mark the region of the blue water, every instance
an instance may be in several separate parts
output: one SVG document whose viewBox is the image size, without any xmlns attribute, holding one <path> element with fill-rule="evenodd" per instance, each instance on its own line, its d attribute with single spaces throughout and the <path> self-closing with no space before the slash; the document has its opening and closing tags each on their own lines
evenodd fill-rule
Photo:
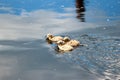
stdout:
<svg viewBox="0 0 120 80">
<path fill-rule="evenodd" d="M 113 80 L 119 80 L 120 78 L 120 25 L 120 1 L 118 0 L 110 1 L 100 0 L 89 1 L 91 0 L 50 0 L 52 1 L 46 0 L 21 0 L 23 1 L 15 0 L 0 0 L 0 80 L 108 80 L 106 79 Z M 86 44 L 89 46 L 81 46 L 70 52 L 64 53 L 60 53 L 56 51 L 54 45 L 50 45 L 45 41 L 45 37 L 47 33 L 51 33 L 55 35 L 69 36 L 73 39 L 79 40 L 82 44 Z"/>
</svg>

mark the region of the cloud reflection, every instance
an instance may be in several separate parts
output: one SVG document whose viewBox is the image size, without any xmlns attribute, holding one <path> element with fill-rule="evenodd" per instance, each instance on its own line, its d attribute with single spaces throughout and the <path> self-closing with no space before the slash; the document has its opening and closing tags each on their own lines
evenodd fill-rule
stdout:
<svg viewBox="0 0 120 80">
<path fill-rule="evenodd" d="M 12 77 L 10 76 L 16 75 L 17 71 L 17 67 L 18 67 L 17 63 L 17 59 L 14 57 L 12 57 L 8 56 L 10 57 L 0 55 L 0 80 L 9 80 L 7 79 L 12 80 L 10 78 Z"/>
<path fill-rule="evenodd" d="M 88 24 L 90 26 L 86 26 L 86 24 L 80 23 L 76 20 L 71 12 L 71 14 L 69 13 L 59 13 L 51 11 L 39 10 L 31 12 L 26 12 L 24 9 L 22 13 L 21 14 L 21 15 L 4 14 L 0 14 L 0 23 L 1 21 L 0 28 L 0 39 L 4 40 L 7 39 L 5 40 L 22 39 L 41 39 L 48 33 L 58 34 L 68 32 L 77 30 L 81 30 L 83 29 L 92 27 L 92 26 Z"/>
<path fill-rule="evenodd" d="M 13 12 L 12 9 L 13 8 L 7 7 L 0 7 L 0 11 L 11 12 Z"/>
</svg>

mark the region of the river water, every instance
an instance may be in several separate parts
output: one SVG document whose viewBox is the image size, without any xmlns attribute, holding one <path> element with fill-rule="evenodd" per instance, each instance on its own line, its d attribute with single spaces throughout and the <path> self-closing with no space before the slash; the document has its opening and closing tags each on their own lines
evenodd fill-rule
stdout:
<svg viewBox="0 0 120 80">
<path fill-rule="evenodd" d="M 102 0 L 96 0 L 92 1 L 88 0 L 50 0 L 52 1 L 46 0 L 21 0 L 23 1 L 15 0 L 0 0 L 0 80 L 119 80 L 120 78 L 120 9 L 120 0 L 108 0 L 110 1 Z M 81 46 L 70 52 L 63 53 L 59 53 L 55 50 L 55 46 L 49 44 L 45 41 L 45 37 L 47 33 L 51 33 L 55 35 L 69 36 L 73 39 L 79 40 L 82 44 L 86 44 L 89 46 Z"/>
</svg>

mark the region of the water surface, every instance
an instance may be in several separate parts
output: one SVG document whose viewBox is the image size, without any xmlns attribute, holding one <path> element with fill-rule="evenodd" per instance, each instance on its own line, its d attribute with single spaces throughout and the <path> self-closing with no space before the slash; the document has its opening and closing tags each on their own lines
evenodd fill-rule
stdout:
<svg viewBox="0 0 120 80">
<path fill-rule="evenodd" d="M 0 3 L 0 60 L 0 80 L 57 80 L 103 80 L 107 79 L 114 80 L 119 80 L 120 78 L 120 25 L 120 0 L 111 1 L 97 0 L 92 1 L 88 0 L 51 0 L 53 1 L 45 0 L 47 1 L 41 0 L 21 0 L 23 1 L 15 0 L 10 1 L 8 0 L 1 0 Z M 82 44 L 87 44 L 88 46 L 79 47 L 71 52 L 60 54 L 54 50 L 54 46 L 47 44 L 45 40 L 45 36 L 47 33 L 51 33 L 55 35 L 59 35 L 70 36 L 71 38 L 79 40 Z"/>
</svg>

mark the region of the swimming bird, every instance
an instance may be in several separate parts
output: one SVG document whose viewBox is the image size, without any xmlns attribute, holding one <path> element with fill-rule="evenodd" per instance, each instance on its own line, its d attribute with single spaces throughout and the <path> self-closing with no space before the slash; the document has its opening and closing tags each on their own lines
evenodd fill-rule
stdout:
<svg viewBox="0 0 120 80">
<path fill-rule="evenodd" d="M 68 37 L 64 37 L 64 39 L 63 39 L 65 43 L 65 44 L 69 45 L 73 47 L 76 47 L 80 45 L 80 42 L 76 40 L 72 40 Z"/>
<path fill-rule="evenodd" d="M 65 44 L 66 43 L 62 40 L 59 40 L 57 43 L 58 46 L 57 46 L 59 50 L 64 52 L 71 51 L 74 49 L 71 45 Z"/>
<path fill-rule="evenodd" d="M 63 40 L 63 37 L 59 36 L 54 36 L 51 34 L 47 34 L 47 36 L 46 40 L 53 42 L 56 42 L 60 40 Z"/>
<path fill-rule="evenodd" d="M 67 44 L 72 46 L 73 47 L 82 46 L 86 46 L 87 47 L 89 45 L 85 44 L 81 44 L 79 41 L 75 40 L 70 40 L 70 38 L 68 37 L 64 37 L 63 41 Z"/>
</svg>

